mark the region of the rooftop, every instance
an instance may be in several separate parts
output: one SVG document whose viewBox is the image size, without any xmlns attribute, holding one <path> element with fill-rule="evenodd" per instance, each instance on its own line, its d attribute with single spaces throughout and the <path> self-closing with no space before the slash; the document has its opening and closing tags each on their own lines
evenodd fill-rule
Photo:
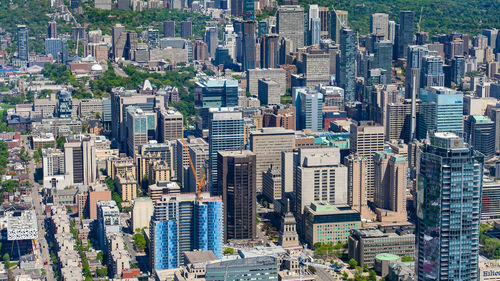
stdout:
<svg viewBox="0 0 500 281">
<path fill-rule="evenodd" d="M 376 254 L 376 259 L 386 261 L 391 261 L 398 260 L 401 258 L 397 255 L 386 253 L 382 253 L 377 255 Z"/>
</svg>

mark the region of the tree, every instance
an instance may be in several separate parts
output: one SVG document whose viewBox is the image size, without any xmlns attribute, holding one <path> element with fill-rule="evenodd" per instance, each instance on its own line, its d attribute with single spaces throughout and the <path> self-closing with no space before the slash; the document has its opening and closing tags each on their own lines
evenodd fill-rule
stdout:
<svg viewBox="0 0 500 281">
<path fill-rule="evenodd" d="M 358 267 L 358 262 L 354 259 L 352 257 L 349 261 L 349 265 L 351 269 L 354 269 L 357 265 Z"/>
<path fill-rule="evenodd" d="M 401 259 L 402 262 L 410 262 L 414 260 L 413 257 L 409 256 L 403 256 Z"/>
<path fill-rule="evenodd" d="M 99 277 L 104 277 L 108 276 L 108 271 L 106 266 L 103 267 L 96 270 L 96 275 Z"/>
<path fill-rule="evenodd" d="M 234 249 L 232 248 L 226 248 L 225 250 L 224 248 L 223 254 L 226 255 L 230 255 L 234 254 Z"/>
<path fill-rule="evenodd" d="M 368 281 L 375 281 L 377 280 L 376 277 L 377 276 L 375 271 L 374 270 L 370 270 L 369 272 L 369 276 Z"/>
<path fill-rule="evenodd" d="M 146 247 L 146 241 L 144 237 L 141 233 L 136 233 L 133 238 L 134 240 L 134 244 L 138 251 L 144 251 L 144 250 Z"/>
<path fill-rule="evenodd" d="M 57 147 L 57 148 L 62 149 L 64 149 L 64 145 L 66 142 L 66 137 L 62 136 L 60 137 L 58 137 L 56 141 Z"/>
<path fill-rule="evenodd" d="M 24 146 L 23 145 L 20 150 L 19 155 L 21 162 L 26 165 L 30 160 L 30 157 L 29 152 L 25 150 Z"/>
</svg>

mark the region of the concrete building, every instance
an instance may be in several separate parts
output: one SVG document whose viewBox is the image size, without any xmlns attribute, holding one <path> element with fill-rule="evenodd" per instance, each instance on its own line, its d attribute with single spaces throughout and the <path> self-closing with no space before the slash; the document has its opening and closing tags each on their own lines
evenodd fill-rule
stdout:
<svg viewBox="0 0 500 281">
<path fill-rule="evenodd" d="M 352 229 L 358 229 L 361 225 L 361 219 L 358 212 L 345 205 L 333 205 L 326 203 L 312 203 L 304 208 L 304 239 L 308 245 L 313 245 L 316 243 L 332 243 L 333 245 L 346 242 Z"/>
<path fill-rule="evenodd" d="M 481 199 L 482 197 L 481 206 L 481 219 L 486 221 L 500 218 L 500 182 L 498 181 L 485 180 L 483 184 L 482 192 Z"/>
<path fill-rule="evenodd" d="M 402 257 L 407 256 L 415 258 L 415 243 L 414 226 L 410 225 L 392 225 L 382 226 L 382 225 L 377 228 L 365 228 L 352 230 L 348 242 L 349 246 L 348 251 L 348 257 L 356 260 L 360 266 L 374 266 L 376 255 L 383 253 L 393 254 Z"/>
<path fill-rule="evenodd" d="M 367 170 L 368 158 L 360 156 L 356 154 L 351 154 L 345 158 L 344 162 L 348 169 L 348 173 L 347 177 L 348 183 L 348 205 L 354 210 L 358 211 L 362 219 L 369 219 L 369 210 L 367 200 L 367 189 L 368 179 Z"/>
<path fill-rule="evenodd" d="M 376 152 L 374 156 L 374 163 L 375 167 L 374 172 L 374 191 L 375 203 L 377 207 L 376 211 L 377 215 L 377 221 L 384 222 L 407 222 L 406 201 L 406 195 L 408 167 L 408 159 L 402 155 L 384 152 Z"/>
<path fill-rule="evenodd" d="M 384 13 L 375 13 L 370 16 L 370 29 L 372 34 L 381 35 L 383 36 L 383 40 L 388 40 L 389 30 L 388 31 L 389 23 L 389 15 Z"/>
<path fill-rule="evenodd" d="M 266 173 L 271 166 L 276 169 L 281 170 L 281 152 L 292 152 L 295 146 L 295 135 L 294 131 L 285 129 L 280 127 L 276 128 L 263 128 L 250 134 L 250 149 L 256 156 L 256 184 L 257 192 L 263 192 L 263 174 Z"/>
<path fill-rule="evenodd" d="M 315 90 L 310 90 L 309 88 L 301 87 L 294 87 L 292 93 L 292 104 L 296 107 L 297 123 L 297 129 L 306 129 L 311 130 L 314 132 L 323 131 L 323 94 Z"/>
<path fill-rule="evenodd" d="M 304 32 L 303 28 L 304 24 L 304 9 L 297 5 L 283 5 L 279 7 L 276 18 L 276 25 L 277 31 L 280 36 L 285 38 L 291 40 L 293 44 L 293 50 L 304 47 Z"/>
<path fill-rule="evenodd" d="M 138 184 L 134 174 L 130 173 L 127 173 L 123 174 L 118 174 L 115 179 L 116 183 L 115 184 L 118 191 L 118 192 L 121 196 L 122 201 L 129 202 L 130 202 L 137 197 L 137 194 Z"/>
<path fill-rule="evenodd" d="M 273 168 L 275 167 L 270 166 L 266 172 L 262 174 L 262 192 L 265 197 L 272 203 L 278 200 L 282 199 L 282 190 L 281 173 L 281 169 Z"/>
<path fill-rule="evenodd" d="M 350 129 L 350 152 L 356 154 L 360 157 L 363 157 L 367 159 L 366 173 L 367 177 L 366 196 L 368 201 L 374 201 L 374 164 L 373 157 L 375 152 L 379 152 L 384 150 L 384 127 L 378 125 L 373 122 L 360 122 L 357 124 L 351 124 Z"/>
<path fill-rule="evenodd" d="M 258 97 L 262 105 L 276 105 L 281 103 L 280 98 L 281 96 L 280 91 L 280 84 L 272 80 L 264 78 L 265 79 L 259 79 L 258 82 Z"/>
<path fill-rule="evenodd" d="M 159 134 L 158 136 L 160 141 L 164 142 L 168 140 L 175 140 L 181 138 L 183 135 L 183 116 L 178 110 L 173 110 L 169 108 L 169 109 L 158 112 L 158 128 Z"/>
<path fill-rule="evenodd" d="M 71 184 L 80 184 L 89 185 L 95 182 L 97 178 L 96 147 L 95 149 L 94 139 L 87 136 L 79 135 L 79 139 L 75 139 L 65 143 L 64 146 L 65 168 L 65 173 L 70 179 Z"/>
<path fill-rule="evenodd" d="M 310 87 L 314 87 L 319 84 L 330 85 L 330 54 L 322 51 L 310 51 L 310 52 L 302 54 L 302 59 L 303 71 L 305 79 L 305 86 Z"/>
<path fill-rule="evenodd" d="M 226 230 L 224 234 L 224 242 L 233 239 L 252 239 L 256 238 L 256 154 L 247 150 L 232 151 L 219 151 L 217 160 L 218 174 L 218 194 L 222 194 L 222 198 L 224 205 L 224 225 Z"/>
<path fill-rule="evenodd" d="M 203 78 L 195 84 L 195 103 L 200 106 L 204 108 L 227 107 L 238 106 L 238 82 L 233 79 L 223 79 Z M 257 87 L 257 79 L 255 82 Z M 257 95 L 257 88 L 255 93 Z"/>
<path fill-rule="evenodd" d="M 115 201 L 97 201 L 97 232 L 100 249 L 104 250 L 106 245 L 106 237 L 112 233 L 118 233 L 121 231 L 121 227 L 120 212 L 117 205 Z"/>
<path fill-rule="evenodd" d="M 153 215 L 154 208 L 152 199 L 148 197 L 141 197 L 133 199 L 133 203 L 132 212 L 131 218 L 132 230 L 140 229 L 149 227 L 151 218 Z"/>
<path fill-rule="evenodd" d="M 258 91 L 259 87 L 258 80 L 266 78 L 275 82 L 279 84 L 280 88 L 280 95 L 284 95 L 286 91 L 286 70 L 279 68 L 270 68 L 268 69 L 253 69 L 247 70 L 247 87 L 246 91 L 250 93 L 251 95 L 258 96 Z"/>
<path fill-rule="evenodd" d="M 476 150 L 482 153 L 485 157 L 485 159 L 490 159 L 495 156 L 495 123 L 491 121 L 488 117 L 480 115 L 471 115 L 465 122 L 465 137 L 469 142 L 472 147 Z"/>
</svg>

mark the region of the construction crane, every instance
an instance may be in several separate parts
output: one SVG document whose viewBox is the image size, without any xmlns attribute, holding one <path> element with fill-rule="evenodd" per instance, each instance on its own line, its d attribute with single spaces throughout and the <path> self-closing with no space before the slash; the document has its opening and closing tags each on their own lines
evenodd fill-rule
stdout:
<svg viewBox="0 0 500 281">
<path fill-rule="evenodd" d="M 421 30 L 421 24 L 423 9 L 423 7 L 421 7 L 420 15 L 419 20 L 417 25 L 418 27 L 418 32 L 422 31 Z"/>
<path fill-rule="evenodd" d="M 183 136 L 181 136 L 181 138 L 183 145 L 185 151 L 189 161 L 190 167 L 194 175 L 197 186 L 197 192 L 196 190 L 197 196 L 197 197 L 198 202 L 201 198 L 201 192 L 202 190 L 205 186 L 205 180 L 206 174 L 203 174 L 201 178 L 202 179 L 198 179 L 197 173 L 193 163 L 188 149 L 187 144 Z"/>
</svg>

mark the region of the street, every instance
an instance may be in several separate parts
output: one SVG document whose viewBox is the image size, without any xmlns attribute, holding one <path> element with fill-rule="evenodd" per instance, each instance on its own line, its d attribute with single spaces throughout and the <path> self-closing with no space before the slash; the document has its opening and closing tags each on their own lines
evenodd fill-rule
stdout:
<svg viewBox="0 0 500 281">
<path fill-rule="evenodd" d="M 324 269 L 319 267 L 315 267 L 317 276 L 318 276 L 320 280 L 325 281 L 338 281 L 338 279 L 332 276 Z"/>
</svg>

